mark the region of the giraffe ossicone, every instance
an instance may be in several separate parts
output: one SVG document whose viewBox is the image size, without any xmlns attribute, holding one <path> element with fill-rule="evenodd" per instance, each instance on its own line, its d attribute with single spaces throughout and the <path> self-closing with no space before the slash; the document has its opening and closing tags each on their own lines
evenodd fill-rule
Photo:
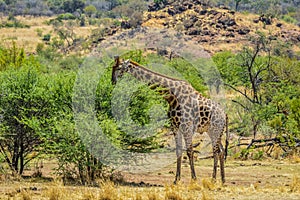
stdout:
<svg viewBox="0 0 300 200">
<path fill-rule="evenodd" d="M 214 163 L 212 176 L 216 180 L 218 161 L 220 161 L 220 169 L 222 182 L 225 183 L 225 174 L 224 163 L 227 155 L 228 139 L 228 118 L 226 114 L 219 104 L 204 96 L 193 88 L 188 82 L 166 76 L 150 70 L 133 61 L 129 60 L 121 61 L 119 57 L 116 55 L 112 71 L 112 83 L 115 84 L 119 78 L 123 76 L 123 74 L 128 73 L 149 85 L 152 89 L 158 87 L 164 88 L 161 93 L 169 105 L 169 109 L 168 116 L 171 121 L 171 130 L 174 135 L 176 144 L 177 166 L 175 179 L 175 183 L 179 181 L 181 176 L 181 165 L 183 150 L 183 140 L 184 140 L 189 161 L 192 179 L 196 179 L 196 175 L 194 165 L 194 147 L 192 143 L 194 133 L 198 132 L 200 133 L 207 132 L 211 140 L 213 151 Z M 226 131 L 226 138 L 225 149 L 222 144 L 222 136 L 224 131 Z"/>
</svg>

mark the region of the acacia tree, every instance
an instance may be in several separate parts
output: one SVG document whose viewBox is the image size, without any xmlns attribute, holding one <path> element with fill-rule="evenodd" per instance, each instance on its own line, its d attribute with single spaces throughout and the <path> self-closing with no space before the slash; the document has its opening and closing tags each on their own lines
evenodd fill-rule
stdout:
<svg viewBox="0 0 300 200">
<path fill-rule="evenodd" d="M 51 75 L 51 89 L 47 92 L 52 94 L 51 98 L 54 100 L 52 112 L 49 122 L 49 130 L 40 135 L 43 140 L 41 151 L 43 153 L 51 156 L 57 160 L 58 166 L 55 170 L 57 174 L 62 176 L 65 182 L 74 181 L 83 185 L 89 184 L 93 184 L 96 177 L 100 177 L 102 173 L 103 167 L 102 163 L 91 154 L 80 136 L 76 130 L 75 125 L 72 107 L 72 97 L 75 78 L 75 73 L 71 71 L 61 71 L 63 72 L 58 72 L 54 75 Z"/>
<path fill-rule="evenodd" d="M 47 81 L 44 77 L 40 77 L 37 66 L 23 66 L 19 69 L 9 69 L 0 73 L 0 86 L 1 90 L 0 113 L 1 117 L 0 130 L 0 152 L 4 157 L 10 168 L 14 172 L 21 175 L 24 171 L 24 167 L 32 160 L 40 155 L 38 149 L 43 142 L 39 135 L 43 132 L 47 130 L 48 124 L 48 119 L 51 115 L 51 99 L 48 94 L 46 85 Z"/>
<path fill-rule="evenodd" d="M 22 63 L 18 57 L 22 51 L 15 47 L 11 49 L 3 49 L 0 53 L 0 58 L 4 58 L 8 56 L 5 63 L 0 63 L 0 104 L 0 152 L 1 156 L 14 174 L 22 175 L 24 171 L 25 166 L 35 159 L 46 154 L 50 157 L 57 159 L 59 167 L 55 171 L 65 178 L 71 177 L 76 178 L 83 184 L 91 183 L 102 168 L 102 164 L 90 154 L 79 136 L 75 131 L 72 108 L 72 91 L 75 79 L 75 73 L 67 71 L 52 73 L 43 73 L 41 67 L 35 58 L 31 57 L 22 56 Z M 11 55 L 12 51 L 17 51 Z"/>
<path fill-rule="evenodd" d="M 232 99 L 232 103 L 236 104 L 232 128 L 241 136 L 248 136 L 250 131 L 253 136 L 252 142 L 248 145 L 248 149 L 251 147 L 267 146 L 272 147 L 277 143 L 284 151 L 288 152 L 296 147 L 300 146 L 300 138 L 299 129 L 300 125 L 299 116 L 300 103 L 299 78 L 296 74 L 299 74 L 299 68 L 300 62 L 292 58 L 285 56 L 283 46 L 279 47 L 263 35 L 259 35 L 253 42 L 253 46 L 244 49 L 241 53 L 234 55 L 228 52 L 214 56 L 216 62 L 225 81 L 225 85 L 237 93 Z"/>
<path fill-rule="evenodd" d="M 239 81 L 242 86 L 242 90 L 237 84 L 235 85 L 229 83 L 225 83 L 225 85 L 232 89 L 245 98 L 241 100 L 233 100 L 234 103 L 236 103 L 243 108 L 246 112 L 252 113 L 251 116 L 253 136 L 255 138 L 257 134 L 258 128 L 260 121 L 256 114 L 256 109 L 264 104 L 262 96 L 263 91 L 261 85 L 271 77 L 267 74 L 270 73 L 271 60 L 270 42 L 266 37 L 262 35 L 259 35 L 258 38 L 253 41 L 254 45 L 253 49 L 249 48 L 244 48 L 242 53 L 238 55 L 237 59 L 238 61 L 238 65 L 235 69 L 240 77 Z M 268 54 L 267 58 L 261 56 L 262 53 Z M 246 99 L 246 101 L 243 100 Z"/>
<path fill-rule="evenodd" d="M 84 13 L 86 13 L 89 17 L 93 17 L 91 16 L 97 12 L 97 11 L 96 7 L 93 5 L 89 5 L 84 8 Z"/>
<path fill-rule="evenodd" d="M 80 40 L 74 31 L 75 22 L 71 21 L 64 22 L 59 20 L 54 20 L 52 23 L 55 33 L 57 33 L 58 37 L 54 37 L 52 40 L 52 46 L 66 53 L 68 52 L 70 48 L 76 44 L 76 42 L 80 42 Z"/>
</svg>

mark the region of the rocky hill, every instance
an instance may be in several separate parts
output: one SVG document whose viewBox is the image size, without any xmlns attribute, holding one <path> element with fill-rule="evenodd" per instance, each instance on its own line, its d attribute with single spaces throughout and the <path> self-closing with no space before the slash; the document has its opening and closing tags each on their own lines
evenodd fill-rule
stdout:
<svg viewBox="0 0 300 200">
<path fill-rule="evenodd" d="M 292 24 L 289 24 L 280 20 L 262 15 L 261 16 L 253 14 L 236 12 L 225 7 L 215 8 L 210 7 L 201 0 L 186 0 L 184 1 L 173 1 L 162 6 L 154 3 L 150 5 L 148 10 L 144 15 L 144 21 L 142 26 L 147 27 L 166 28 L 178 31 L 190 36 L 195 41 L 202 45 L 204 49 L 212 53 L 223 50 L 239 50 L 244 46 L 249 44 L 249 38 L 253 36 L 258 32 L 262 32 L 272 39 L 281 41 L 285 43 L 290 43 L 293 51 L 300 51 L 300 27 Z"/>
</svg>

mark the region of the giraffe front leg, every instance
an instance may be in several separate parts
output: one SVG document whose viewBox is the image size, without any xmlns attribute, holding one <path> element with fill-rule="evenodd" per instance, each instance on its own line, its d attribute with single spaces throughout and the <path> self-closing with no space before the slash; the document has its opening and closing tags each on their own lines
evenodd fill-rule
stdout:
<svg viewBox="0 0 300 200">
<path fill-rule="evenodd" d="M 176 174 L 174 184 L 176 184 L 179 180 L 180 182 L 181 172 L 181 168 L 182 152 L 182 137 L 181 133 L 176 133 L 175 135 L 176 149 L 177 163 Z"/>
<path fill-rule="evenodd" d="M 174 184 L 176 184 L 179 180 L 180 182 L 181 172 L 181 163 L 182 155 L 178 156 L 180 155 L 177 155 L 177 163 L 176 174 Z"/>
<path fill-rule="evenodd" d="M 196 180 L 196 175 L 194 165 L 194 154 L 193 147 L 192 145 L 188 148 L 187 153 L 187 154 L 189 158 L 190 167 L 191 171 L 191 176 L 193 180 Z"/>
</svg>

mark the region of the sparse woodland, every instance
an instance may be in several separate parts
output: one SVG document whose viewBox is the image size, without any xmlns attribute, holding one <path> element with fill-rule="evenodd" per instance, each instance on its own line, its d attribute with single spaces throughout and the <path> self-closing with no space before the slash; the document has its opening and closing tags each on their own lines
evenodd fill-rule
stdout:
<svg viewBox="0 0 300 200">
<path fill-rule="evenodd" d="M 114 1 L 96 0 L 45 0 L 41 1 L 29 0 L 16 1 L 12 0 L 0 0 L 0 10 L 1 14 L 0 31 L 12 29 L 19 31 L 27 29 L 31 26 L 20 20 L 19 16 L 49 16 L 44 22 L 51 30 L 36 29 L 34 33 L 38 39 L 34 49 L 28 50 L 17 42 L 17 38 L 4 38 L 0 44 L 0 176 L 21 177 L 27 169 L 33 170 L 32 177 L 43 177 L 41 163 L 51 160 L 55 162 L 56 166 L 51 172 L 60 177 L 65 184 L 96 185 L 98 180 L 112 180 L 116 183 L 124 181 L 120 175 L 91 153 L 76 130 L 73 107 L 73 92 L 78 70 L 89 54 L 89 50 L 116 33 L 149 23 L 154 19 L 160 20 L 161 10 L 166 9 L 169 16 L 176 15 L 178 2 L 159 0 L 150 1 L 118 0 Z M 240 34 L 238 28 L 233 28 L 231 35 L 226 35 L 231 25 L 218 26 L 218 22 L 212 25 L 223 37 L 227 38 L 228 47 L 211 53 L 211 58 L 219 70 L 226 95 L 226 106 L 229 119 L 229 130 L 231 137 L 229 148 L 229 158 L 238 162 L 242 161 L 270 159 L 276 161 L 293 157 L 299 161 L 300 151 L 300 55 L 299 47 L 300 43 L 300 1 L 285 0 L 249 1 L 244 0 L 212 1 L 191 0 L 181 2 L 187 7 L 196 2 L 209 10 L 214 6 L 226 10 L 217 12 L 238 12 L 246 18 L 251 14 L 264 19 L 276 20 L 276 27 L 283 23 L 296 28 L 281 31 L 282 36 L 258 30 L 251 30 L 251 34 Z M 111 83 L 111 67 L 107 67 L 97 85 L 94 110 L 100 127 L 113 144 L 119 148 L 134 152 L 148 153 L 163 148 L 166 143 L 164 136 L 168 133 L 169 123 L 163 123 L 163 129 L 156 130 L 148 129 L 155 132 L 148 137 L 141 137 L 127 132 L 134 132 L 135 128 L 123 130 L 114 117 L 111 104 L 114 87 Z M 145 52 L 138 50 L 128 52 L 122 57 L 131 59 L 145 66 L 159 59 L 164 64 L 177 71 L 201 93 L 208 96 L 209 90 L 199 73 L 183 59 L 175 57 L 170 59 L 160 52 Z M 151 120 L 149 112 L 157 104 L 166 113 L 169 105 L 162 99 L 160 90 L 151 90 L 141 83 L 132 95 L 128 109 L 128 115 L 123 125 L 131 121 L 142 126 L 147 126 Z M 194 38 L 212 37 L 217 40 L 218 33 L 213 35 L 205 34 L 203 27 L 189 35 L 195 26 L 185 27 L 188 21 L 181 27 L 179 23 L 162 23 Z M 184 199 L 171 186 L 166 192 L 164 199 Z M 241 48 L 235 49 L 230 46 L 231 41 L 238 43 L 241 36 L 248 43 Z M 300 181 L 296 176 L 292 190 L 300 193 Z M 212 192 L 217 185 L 203 181 L 204 187 Z M 79 34 L 78 30 L 84 27 L 92 27 L 90 34 Z M 202 199 L 211 199 L 204 190 L 195 186 L 192 190 L 202 190 Z M 114 185 L 106 185 L 102 190 L 118 192 Z M 148 199 L 159 199 L 153 191 L 148 193 Z M 96 195 L 91 192 L 81 199 L 94 199 Z M 122 199 L 111 192 L 111 197 L 97 199 Z M 202 12 L 201 16 L 217 16 Z M 22 195 L 25 200 L 27 194 L 22 191 Z M 268 21 L 263 23 L 263 27 L 268 26 Z M 64 193 L 56 191 L 58 197 Z M 143 199 L 137 195 L 132 199 Z M 142 15 L 148 10 L 148 17 Z"/>
</svg>

